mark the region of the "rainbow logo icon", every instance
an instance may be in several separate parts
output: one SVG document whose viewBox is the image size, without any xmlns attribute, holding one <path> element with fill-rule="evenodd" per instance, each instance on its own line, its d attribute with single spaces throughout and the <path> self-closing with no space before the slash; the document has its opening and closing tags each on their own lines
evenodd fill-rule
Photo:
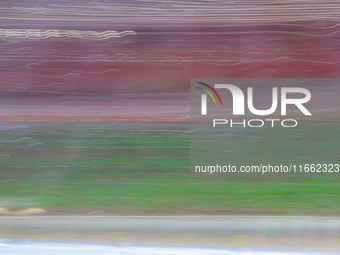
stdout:
<svg viewBox="0 0 340 255">
<path fill-rule="evenodd" d="M 220 97 L 216 90 L 211 86 L 207 84 L 201 82 L 197 82 L 197 83 L 207 87 L 208 88 L 216 95 L 219 100 L 221 106 L 222 106 L 222 102 Z M 209 90 L 199 87 L 197 87 L 197 88 L 202 90 L 206 92 L 213 100 L 215 104 L 216 107 L 217 105 L 216 101 L 213 95 Z"/>
</svg>

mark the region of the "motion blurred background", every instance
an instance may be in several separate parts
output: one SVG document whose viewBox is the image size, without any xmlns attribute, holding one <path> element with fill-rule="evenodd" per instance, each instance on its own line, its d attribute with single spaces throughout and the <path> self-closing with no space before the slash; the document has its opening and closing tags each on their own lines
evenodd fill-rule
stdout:
<svg viewBox="0 0 340 255">
<path fill-rule="evenodd" d="M 245 220 L 257 230 L 214 231 L 216 223 L 200 231 L 150 227 L 153 223 L 137 231 L 126 227 L 108 227 L 104 229 L 95 223 L 87 228 L 77 228 L 69 222 L 46 227 L 39 224 L 27 225 L 30 219 L 15 220 L 10 224 L 4 219 L 0 228 L 2 238 L 19 239 L 125 242 L 140 240 L 206 244 L 210 245 L 216 241 L 220 246 L 245 247 L 253 246 L 270 247 L 275 243 L 286 248 L 305 246 L 338 249 L 340 245 L 338 227 L 330 234 L 328 228 L 316 228 L 312 234 L 314 240 L 299 232 L 268 230 L 254 215 L 300 216 L 289 222 L 293 225 L 308 218 L 302 216 L 338 216 L 340 211 L 340 185 L 337 179 L 190 179 L 189 84 L 191 78 L 340 78 L 339 1 L 275 1 L 221 1 L 217 0 L 183 1 L 130 0 L 126 1 L 86 0 L 72 0 L 0 1 L 0 137 L 0 213 L 7 215 L 73 216 L 86 222 L 83 216 L 97 216 L 209 215 L 242 215 L 249 218 L 237 218 L 237 223 Z M 311 223 L 300 226 L 303 231 L 315 224 Z M 332 112 L 325 112 L 325 119 L 332 118 Z M 227 217 L 216 222 L 233 221 Z M 196 224 L 203 224 L 203 218 Z"/>
</svg>

